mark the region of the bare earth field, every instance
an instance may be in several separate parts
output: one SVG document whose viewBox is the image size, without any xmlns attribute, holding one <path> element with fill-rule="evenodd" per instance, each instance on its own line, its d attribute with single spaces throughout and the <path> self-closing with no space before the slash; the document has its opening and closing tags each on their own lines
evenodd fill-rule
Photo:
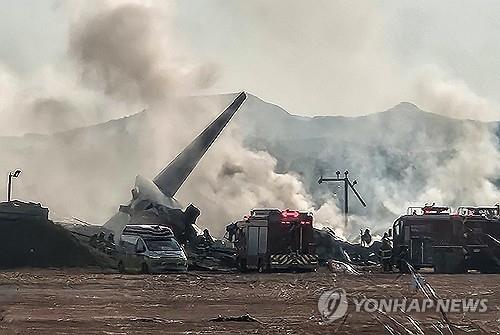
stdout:
<svg viewBox="0 0 500 335">
<path fill-rule="evenodd" d="M 389 317 L 365 312 L 355 313 L 351 304 L 346 318 L 327 325 L 322 324 L 317 307 L 318 298 L 323 291 L 337 287 L 345 288 L 349 297 L 365 297 L 372 298 L 387 296 L 399 297 L 422 296 L 411 288 L 409 274 L 400 277 L 396 274 L 366 274 L 361 276 L 333 273 L 323 270 L 316 273 L 254 274 L 191 272 L 187 274 L 147 275 L 124 275 L 80 269 L 58 270 L 25 269 L 18 271 L 0 271 L 0 334 L 245 334 L 387 334 L 383 324 L 393 324 Z M 453 334 L 500 334 L 500 275 L 440 275 L 426 274 L 426 278 L 441 298 L 457 298 L 476 297 L 489 299 L 487 313 L 449 313 Z M 451 334 L 445 327 L 431 328 L 432 324 L 444 323 L 441 315 L 434 312 L 426 313 L 414 313 L 410 316 L 421 326 L 425 334 Z M 238 316 L 247 313 L 259 320 L 252 322 L 225 321 L 221 322 L 209 321 L 219 316 Z M 395 313 L 388 315 L 408 328 L 411 333 L 419 334 L 404 314 Z"/>
</svg>

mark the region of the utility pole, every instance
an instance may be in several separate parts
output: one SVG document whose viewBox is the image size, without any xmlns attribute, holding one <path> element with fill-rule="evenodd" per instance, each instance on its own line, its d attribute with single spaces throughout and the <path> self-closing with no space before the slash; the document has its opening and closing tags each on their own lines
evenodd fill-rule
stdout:
<svg viewBox="0 0 500 335">
<path fill-rule="evenodd" d="M 342 178 L 340 177 L 341 173 L 340 171 L 336 171 L 336 178 L 323 178 L 322 175 L 318 181 L 318 184 L 322 184 L 324 182 L 344 182 L 344 222 L 346 227 L 348 223 L 349 203 L 348 197 L 349 193 L 348 190 L 351 189 L 358 199 L 363 206 L 366 207 L 366 204 L 358 192 L 354 187 L 357 183 L 356 179 L 351 182 L 348 176 L 349 172 L 347 171 L 344 172 L 344 177 Z"/>
<path fill-rule="evenodd" d="M 8 179 L 8 200 L 9 204 L 11 202 L 12 188 L 12 179 L 14 178 L 18 178 L 21 173 L 21 170 L 17 169 L 17 170 L 9 172 Z"/>
</svg>

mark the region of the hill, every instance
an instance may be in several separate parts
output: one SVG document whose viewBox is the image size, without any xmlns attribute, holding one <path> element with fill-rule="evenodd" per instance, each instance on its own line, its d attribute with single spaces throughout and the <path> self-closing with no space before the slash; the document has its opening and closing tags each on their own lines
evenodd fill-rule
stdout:
<svg viewBox="0 0 500 335">
<path fill-rule="evenodd" d="M 463 196 L 459 194 L 446 194 L 448 189 L 440 189 L 440 199 L 423 198 L 434 185 L 438 174 L 443 178 L 453 178 L 453 172 L 441 171 L 448 165 L 460 170 L 462 162 L 453 163 L 457 158 L 469 154 L 472 160 L 477 155 L 475 141 L 488 143 L 486 155 L 497 155 L 496 147 L 498 124 L 455 119 L 423 111 L 413 104 L 403 102 L 385 111 L 357 117 L 331 116 L 306 117 L 293 115 L 278 106 L 250 95 L 235 119 L 238 132 L 243 138 L 245 146 L 253 150 L 267 151 L 276 158 L 278 172 L 291 172 L 298 175 L 318 206 L 332 198 L 341 203 L 342 192 L 334 185 L 320 185 L 316 183 L 320 175 L 334 175 L 336 170 L 348 170 L 353 178 L 359 179 L 358 189 L 368 204 L 366 210 L 352 200 L 351 212 L 377 226 L 387 226 L 404 208 L 405 204 L 413 202 L 448 200 L 451 204 L 481 202 L 491 199 L 473 193 Z M 131 116 L 88 127 L 75 129 L 51 135 L 27 135 L 20 137 L 0 137 L 0 153 L 5 159 L 0 162 L 0 169 L 6 171 L 14 166 L 30 167 L 18 187 L 21 194 L 29 194 L 32 199 L 43 201 L 55 209 L 71 206 L 73 215 L 91 222 L 100 222 L 115 211 L 117 205 L 127 200 L 135 175 L 139 173 L 152 177 L 167 162 L 203 127 L 187 126 L 178 141 L 165 142 L 165 153 L 158 157 L 158 151 L 147 145 L 154 126 L 148 119 L 148 111 Z M 195 123 L 204 124 L 233 98 L 234 94 L 191 98 L 194 102 L 189 108 L 210 104 L 213 108 Z M 498 182 L 492 174 L 478 171 L 480 182 Z M 166 139 L 172 138 L 172 134 L 165 134 Z"/>
</svg>

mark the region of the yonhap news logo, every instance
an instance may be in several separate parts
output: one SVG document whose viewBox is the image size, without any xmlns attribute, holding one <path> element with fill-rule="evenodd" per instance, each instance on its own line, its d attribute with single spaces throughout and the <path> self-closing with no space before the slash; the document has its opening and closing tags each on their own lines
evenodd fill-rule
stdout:
<svg viewBox="0 0 500 335">
<path fill-rule="evenodd" d="M 318 309 L 321 315 L 323 322 L 328 324 L 336 320 L 342 318 L 346 314 L 348 306 L 347 296 L 345 290 L 341 288 L 325 291 L 320 297 L 318 301 Z"/>
<path fill-rule="evenodd" d="M 343 317 L 347 312 L 350 303 L 351 304 L 353 313 L 364 312 L 369 313 L 373 313 L 378 311 L 386 313 L 397 313 L 401 312 L 408 313 L 442 312 L 447 313 L 485 313 L 488 309 L 488 299 L 470 298 L 437 299 L 419 298 L 413 298 L 409 299 L 405 298 L 365 298 L 354 297 L 348 299 L 345 289 L 337 288 L 322 293 L 318 301 L 318 309 L 324 324 L 329 324 Z"/>
<path fill-rule="evenodd" d="M 387 313 L 396 313 L 402 311 L 406 313 L 417 313 L 434 312 L 438 313 L 442 312 L 447 313 L 483 313 L 487 311 L 487 299 L 468 298 L 460 299 L 422 299 L 414 298 L 410 299 L 402 298 L 395 298 L 379 299 L 365 298 L 361 299 L 353 298 L 352 300 L 355 307 L 355 312 L 359 312 L 364 311 L 370 313 L 377 311 L 381 311 Z"/>
</svg>

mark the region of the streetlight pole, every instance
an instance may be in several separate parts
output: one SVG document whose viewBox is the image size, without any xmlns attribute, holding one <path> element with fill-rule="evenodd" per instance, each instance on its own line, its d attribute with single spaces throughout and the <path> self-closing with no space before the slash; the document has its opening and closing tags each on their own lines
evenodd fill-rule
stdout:
<svg viewBox="0 0 500 335">
<path fill-rule="evenodd" d="M 349 202 L 348 197 L 348 192 L 349 188 L 352 190 L 362 205 L 366 208 L 366 204 L 358 192 L 354 187 L 357 183 L 356 179 L 351 182 L 348 176 L 349 172 L 347 171 L 344 172 L 344 177 L 340 179 L 341 171 L 336 171 L 336 178 L 325 178 L 324 179 L 322 175 L 318 181 L 319 185 L 324 182 L 344 182 L 344 222 L 346 227 L 348 223 Z"/>
<path fill-rule="evenodd" d="M 9 204 L 11 202 L 12 188 L 12 179 L 14 178 L 18 178 L 21 173 L 21 170 L 17 169 L 14 171 L 9 172 L 8 179 L 8 200 Z"/>
</svg>

